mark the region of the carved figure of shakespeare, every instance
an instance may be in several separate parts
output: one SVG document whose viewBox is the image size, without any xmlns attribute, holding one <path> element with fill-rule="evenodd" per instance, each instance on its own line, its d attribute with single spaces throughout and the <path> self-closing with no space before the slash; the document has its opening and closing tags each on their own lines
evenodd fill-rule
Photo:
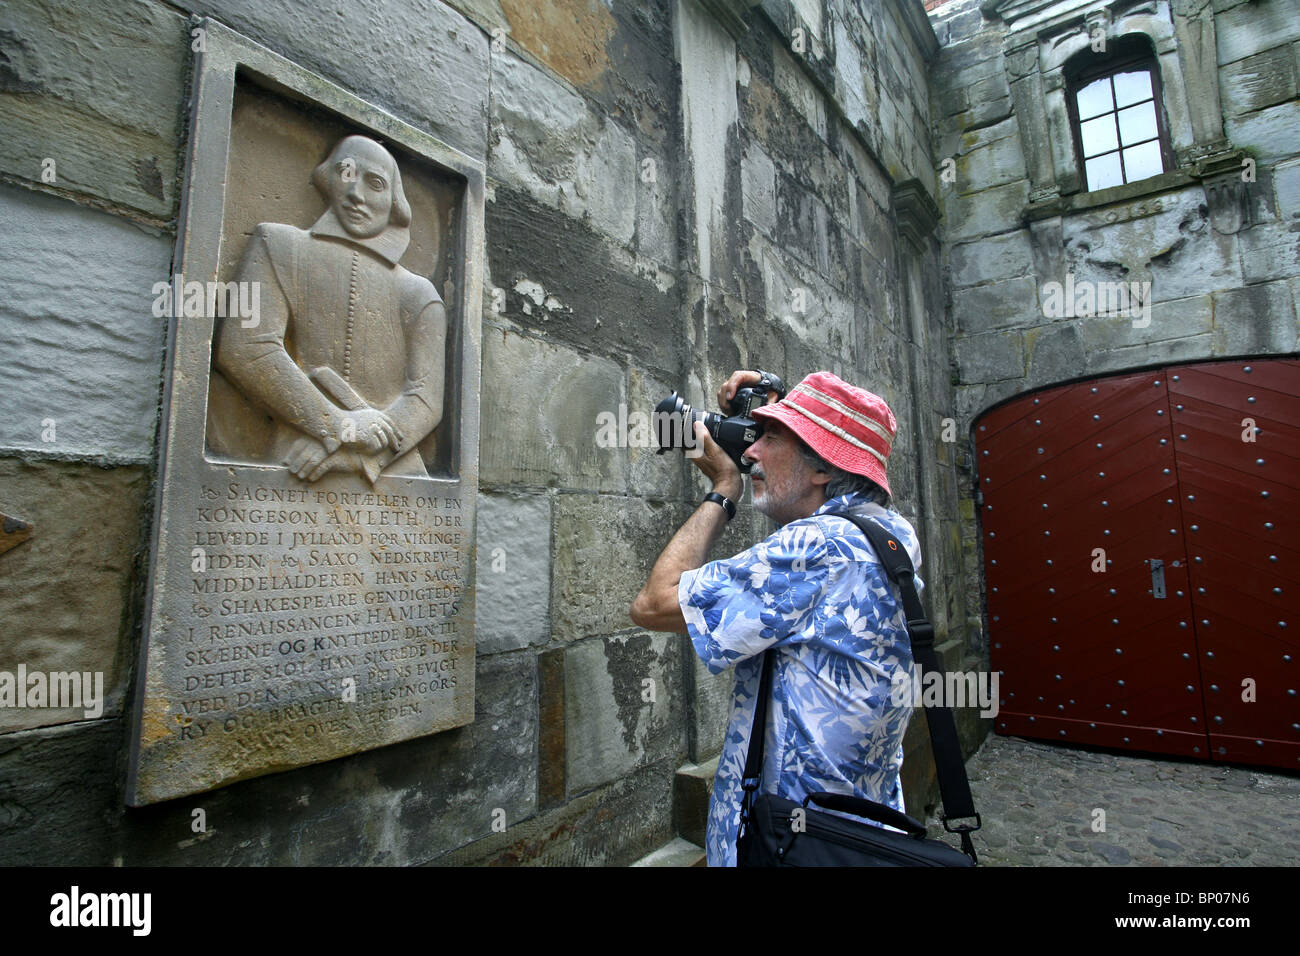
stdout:
<svg viewBox="0 0 1300 956">
<path fill-rule="evenodd" d="M 395 158 L 380 143 L 359 135 L 342 138 L 312 175 L 312 183 L 328 201 L 328 208 L 308 231 L 283 223 L 260 223 L 252 235 L 234 278 L 260 284 L 260 322 L 246 329 L 238 319 L 222 321 L 213 349 L 216 367 L 249 398 L 267 410 L 276 422 L 271 459 L 310 483 L 333 471 L 354 472 L 374 483 L 381 476 L 429 476 L 416 446 L 440 423 L 443 411 L 446 314 L 433 283 L 398 264 L 408 245 L 411 214 Z"/>
</svg>

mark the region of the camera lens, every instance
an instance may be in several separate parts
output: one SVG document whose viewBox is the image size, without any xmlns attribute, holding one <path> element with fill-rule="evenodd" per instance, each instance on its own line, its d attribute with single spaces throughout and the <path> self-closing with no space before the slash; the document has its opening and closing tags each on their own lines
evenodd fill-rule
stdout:
<svg viewBox="0 0 1300 956">
<path fill-rule="evenodd" d="M 701 413 L 695 410 L 675 392 L 658 404 L 653 415 L 653 426 L 660 453 L 673 449 L 681 449 L 686 447 L 687 436 L 693 436 L 693 422 L 704 417 Z"/>
</svg>

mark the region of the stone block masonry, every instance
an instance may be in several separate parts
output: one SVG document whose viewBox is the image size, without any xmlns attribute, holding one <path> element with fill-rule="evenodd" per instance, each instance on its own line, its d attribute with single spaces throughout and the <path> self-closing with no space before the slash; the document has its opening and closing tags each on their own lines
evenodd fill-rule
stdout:
<svg viewBox="0 0 1300 956">
<path fill-rule="evenodd" d="M 0 390 L 0 511 L 31 520 L 32 537 L 0 556 L 0 600 L 24 634 L 9 650 L 65 668 L 105 670 L 108 702 L 102 718 L 67 722 L 61 713 L 0 725 L 0 786 L 22 810 L 0 815 L 0 862 L 111 864 L 630 863 L 673 836 L 675 770 L 717 756 L 730 702 L 730 675 L 707 676 L 684 638 L 635 629 L 626 610 L 659 551 L 703 491 L 691 465 L 636 445 L 597 446 L 600 414 L 645 411 L 674 388 L 703 408 L 733 368 L 764 366 L 792 381 L 823 367 L 888 397 L 904 427 L 894 451 L 897 503 L 917 524 L 941 640 L 975 641 L 951 596 L 966 594 L 966 555 L 956 534 L 961 457 L 943 443 L 940 423 L 985 389 L 983 365 L 1018 382 L 1035 352 L 1020 326 L 1027 310 L 998 297 L 1031 282 L 1036 253 L 1015 224 L 985 229 L 1017 203 L 964 188 L 960 244 L 914 228 L 897 186 L 913 181 L 932 200 L 944 197 L 932 145 L 944 124 L 1007 116 L 1009 95 L 990 39 L 955 68 L 968 88 L 938 96 L 944 61 L 920 0 L 728 3 L 671 0 L 615 5 L 514 0 L 367 0 L 326 14 L 288 2 L 86 4 L 16 0 L 0 11 L 0 201 L 8 220 L 0 325 L 7 388 Z M 476 581 L 473 722 L 456 728 L 146 807 L 125 809 L 118 769 L 125 761 L 145 614 L 148 546 L 155 530 L 165 322 L 149 315 L 149 290 L 176 267 L 194 58 L 191 12 L 203 15 L 414 129 L 484 163 L 481 291 L 468 314 L 483 328 L 476 517 L 464 530 Z M 945 276 L 961 274 L 953 285 L 988 314 L 961 334 L 1020 337 L 996 362 L 956 364 L 968 374 L 956 386 Z M 1010 128 L 971 135 L 964 162 L 995 164 L 1012 200 L 1024 190 Z M 1284 89 L 1251 87 L 1241 72 L 1243 123 L 1269 124 Z M 773 530 L 745 504 L 717 554 L 740 551 Z M 917 771 L 908 777 L 909 806 L 933 802 L 933 781 Z M 430 265 L 448 306 L 466 290 Z M 267 192 L 267 206 L 314 197 L 306 182 L 297 198 Z M 207 832 L 191 829 L 194 808 L 206 810 Z M 44 418 L 56 421 L 56 441 L 43 440 Z M 464 220 L 441 220 L 459 242 Z"/>
</svg>

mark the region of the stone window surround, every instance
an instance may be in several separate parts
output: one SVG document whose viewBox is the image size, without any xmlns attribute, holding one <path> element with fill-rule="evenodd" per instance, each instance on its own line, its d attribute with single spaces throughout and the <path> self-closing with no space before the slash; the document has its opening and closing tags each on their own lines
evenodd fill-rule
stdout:
<svg viewBox="0 0 1300 956">
<path fill-rule="evenodd" d="M 1164 97 L 1160 69 L 1149 47 L 1143 48 L 1136 44 L 1127 51 L 1112 49 L 1081 65 L 1080 69 L 1067 69 L 1066 102 L 1075 143 L 1077 168 L 1081 170 L 1081 184 L 1086 187 L 1088 180 L 1082 129 L 1083 123 L 1079 116 L 1077 96 L 1084 88 L 1100 79 L 1109 79 L 1120 73 L 1133 72 L 1146 72 L 1150 76 L 1151 92 L 1154 114 L 1156 143 L 1160 153 L 1163 173 L 1173 169 L 1177 162 L 1173 154 L 1164 107 Z M 1118 114 L 1122 108 L 1115 102 L 1112 109 L 1097 115 L 1113 117 L 1117 133 L 1115 153 L 1126 149 L 1118 123 Z M 1127 161 L 1121 158 L 1124 180 L 1120 185 L 1142 181 L 1150 176 L 1128 179 Z M 1096 192 L 1105 186 L 1088 191 Z"/>
<path fill-rule="evenodd" d="M 1246 184 L 1240 179 L 1242 152 L 1233 149 L 1225 137 L 1219 91 L 1214 15 L 1210 0 L 985 0 L 984 15 L 1008 22 L 1003 44 L 1005 63 L 1031 187 L 1023 218 L 1032 221 L 1202 183 L 1215 224 L 1221 232 L 1234 232 L 1249 224 Z M 1173 168 L 1155 177 L 1088 193 L 1075 149 L 1075 138 L 1067 97 L 1066 63 L 1103 35 L 1109 44 L 1133 34 L 1142 34 L 1151 42 L 1160 76 L 1167 136 L 1176 161 Z"/>
</svg>

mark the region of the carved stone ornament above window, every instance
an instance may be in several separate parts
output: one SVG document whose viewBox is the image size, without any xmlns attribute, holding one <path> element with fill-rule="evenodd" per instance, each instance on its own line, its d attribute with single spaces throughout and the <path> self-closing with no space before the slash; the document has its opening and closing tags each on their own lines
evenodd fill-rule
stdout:
<svg viewBox="0 0 1300 956">
<path fill-rule="evenodd" d="M 1240 177 L 1243 156 L 1225 138 L 1219 88 L 1214 10 L 1209 0 L 987 0 L 980 6 L 985 16 L 1005 22 L 1004 48 L 1006 69 L 1031 184 L 1026 217 L 1032 220 L 1202 181 L 1215 228 L 1226 233 L 1250 226 L 1245 182 Z M 1068 100 L 1070 72 L 1084 59 L 1103 64 L 1109 48 L 1139 43 L 1135 38 L 1146 38 L 1161 91 L 1156 101 L 1169 155 L 1162 174 L 1089 193 Z"/>
</svg>

